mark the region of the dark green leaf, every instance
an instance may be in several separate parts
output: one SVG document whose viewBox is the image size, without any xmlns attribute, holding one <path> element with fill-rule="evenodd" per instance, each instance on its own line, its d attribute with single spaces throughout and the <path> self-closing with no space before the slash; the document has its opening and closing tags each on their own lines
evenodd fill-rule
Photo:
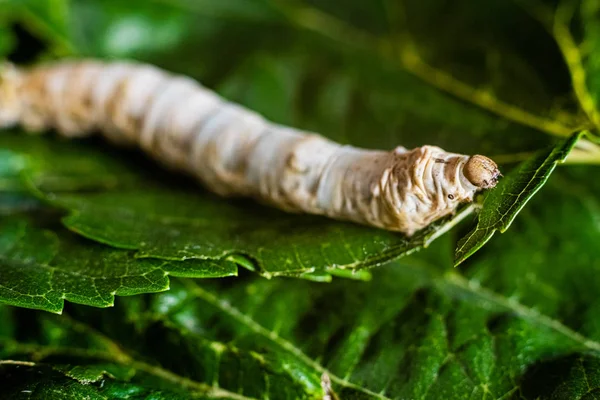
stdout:
<svg viewBox="0 0 600 400">
<path fill-rule="evenodd" d="M 46 53 L 55 57 L 60 56 L 72 55 L 75 51 L 75 49 L 71 42 L 69 27 L 70 11 L 67 0 L 5 0 L 2 5 L 2 9 L 0 12 L 0 32 L 13 24 L 21 24 L 29 31 L 32 36 L 44 42 L 46 46 Z M 2 34 L 0 34 L 0 55 L 2 55 L 1 50 Z M 14 49 L 18 51 L 26 52 L 30 49 Z"/>
<path fill-rule="evenodd" d="M 0 222 L 0 302 L 55 312 L 61 312 L 65 300 L 94 306 L 107 307 L 113 304 L 115 295 L 129 295 L 167 290 L 169 286 L 168 275 L 194 277 L 221 277 L 237 274 L 235 264 L 225 261 L 217 263 L 200 260 L 192 260 L 184 262 L 135 258 L 131 252 L 115 249 L 85 240 L 57 225 L 57 218 L 50 218 L 47 223 L 42 215 L 37 214 L 28 221 L 22 216 L 4 217 Z"/>
<path fill-rule="evenodd" d="M 236 274 L 237 268 L 234 263 L 224 260 L 218 263 L 201 260 L 193 260 L 182 262 L 136 258 L 131 251 L 119 250 L 84 239 L 68 231 L 59 224 L 59 216 L 43 207 L 40 203 L 24 192 L 24 187 L 20 185 L 19 174 L 27 161 L 4 150 L 0 155 L 0 215 L 7 215 L 0 218 L 0 302 L 25 307 L 41 309 L 54 312 L 62 312 L 64 300 L 90 305 L 105 307 L 113 305 L 114 295 L 129 295 L 167 290 L 169 286 L 168 275 L 194 277 L 222 277 Z"/>
<path fill-rule="evenodd" d="M 0 59 L 4 58 L 13 48 L 14 42 L 14 37 L 11 31 L 6 27 L 2 26 L 4 22 L 0 21 Z"/>
<path fill-rule="evenodd" d="M 545 7 L 541 4 L 536 4 L 537 7 L 531 7 L 538 12 L 538 17 L 544 22 L 549 25 L 567 63 L 572 80 L 573 90 L 581 108 L 586 115 L 591 125 L 595 128 L 596 134 L 600 126 L 600 114 L 598 110 L 600 90 L 600 82 L 597 75 L 600 71 L 598 53 L 599 45 L 598 34 L 600 30 L 600 17 L 597 4 L 593 1 L 585 0 L 579 0 L 570 2 L 560 2 L 554 7 Z"/>
<path fill-rule="evenodd" d="M 600 17 L 598 7 L 599 6 L 592 1 L 587 0 L 582 2 L 581 10 L 581 20 L 583 24 L 584 32 L 584 39 L 589 50 L 588 52 L 581 55 L 585 56 L 583 66 L 588 73 L 587 82 L 595 107 L 598 108 L 600 92 L 600 61 L 599 57 L 600 43 Z M 576 51 L 578 49 L 571 49 Z"/>
<path fill-rule="evenodd" d="M 496 231 L 505 232 L 518 214 L 525 205 L 546 182 L 558 163 L 564 162 L 569 153 L 584 133 L 582 132 L 573 135 L 549 150 L 541 151 L 534 157 L 523 163 L 500 182 L 496 189 L 490 192 L 483 203 L 483 207 L 478 216 L 477 224 L 472 231 L 459 240 L 455 253 L 455 265 L 460 264 L 489 241 Z"/>
<path fill-rule="evenodd" d="M 3 384 L 0 390 L 4 399 L 10 400 L 17 399 L 62 400 L 78 400 L 82 399 L 93 400 L 120 399 L 161 400 L 209 399 L 218 398 L 228 400 L 246 400 L 247 398 L 238 396 L 234 393 L 230 393 L 216 389 L 212 393 L 209 389 L 194 391 L 190 390 L 186 391 L 173 385 L 168 388 L 161 387 L 160 383 L 148 384 L 150 378 L 138 377 L 138 382 L 133 383 L 117 381 L 108 373 L 97 382 L 82 382 L 63 375 L 56 371 L 60 366 L 53 369 L 44 365 L 13 363 L 9 361 L 3 365 L 0 361 L 0 374 Z M 80 366 L 79 369 L 92 369 L 95 367 Z"/>
<path fill-rule="evenodd" d="M 30 195 L 20 176 L 22 170 L 25 165 L 26 161 L 24 157 L 9 151 L 4 150 L 0 150 L 0 217 L 4 215 L 9 215 L 14 212 L 25 211 L 39 207 L 39 202 Z"/>
<path fill-rule="evenodd" d="M 120 298 L 115 310 L 98 310 L 70 305 L 62 317 L 23 310 L 0 308 L 5 323 L 0 331 L 0 358 L 34 362 L 91 382 L 87 387 L 98 391 L 100 384 L 146 392 L 167 389 L 175 384 L 188 393 L 208 385 L 252 399 L 320 397 L 319 378 L 326 371 L 341 399 L 398 398 L 445 399 L 474 398 L 571 399 L 599 390 L 595 372 L 600 356 L 600 326 L 596 321 L 599 289 L 597 227 L 586 222 L 598 216 L 598 203 L 593 190 L 572 180 L 578 174 L 592 175 L 598 170 L 588 168 L 557 173 L 547 187 L 515 221 L 512 235 L 503 235 L 480 253 L 480 261 L 468 260 L 461 273 L 451 269 L 452 244 L 449 237 L 437 241 L 429 258 L 411 256 L 375 272 L 371 282 L 339 280 L 327 285 L 289 279 L 265 280 L 249 276 L 211 281 L 184 281 L 174 284 L 171 291 L 152 296 Z M 65 383 L 60 375 L 52 381 Z M 567 292 L 570 301 L 562 301 Z"/>
<path fill-rule="evenodd" d="M 4 192 L 13 191 L 17 191 L 25 188 L 21 181 L 20 174 L 26 162 L 25 158 L 21 155 L 17 154 L 7 150 L 0 150 L 0 191 Z"/>
</svg>

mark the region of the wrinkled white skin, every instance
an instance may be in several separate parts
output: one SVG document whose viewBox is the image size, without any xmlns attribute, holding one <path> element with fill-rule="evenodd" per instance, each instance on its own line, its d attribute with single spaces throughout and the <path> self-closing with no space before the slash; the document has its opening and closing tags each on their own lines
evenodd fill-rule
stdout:
<svg viewBox="0 0 600 400">
<path fill-rule="evenodd" d="M 152 66 L 120 62 L 106 64 L 94 61 L 58 63 L 20 72 L 7 64 L 0 69 L 0 125 L 21 124 L 32 132 L 53 128 L 68 137 L 84 136 L 98 130 L 112 142 L 138 145 L 157 160 L 173 168 L 196 175 L 208 188 L 222 195 L 233 196 L 250 196 L 288 211 L 299 211 L 367 224 L 411 235 L 440 217 L 453 213 L 460 203 L 471 201 L 478 188 L 465 177 L 462 169 L 470 156 L 448 153 L 437 147 L 425 146 L 409 151 L 401 147 L 391 151 L 375 151 L 340 145 L 318 135 L 271 123 L 255 113 L 224 100 L 191 79 L 172 76 Z"/>
</svg>

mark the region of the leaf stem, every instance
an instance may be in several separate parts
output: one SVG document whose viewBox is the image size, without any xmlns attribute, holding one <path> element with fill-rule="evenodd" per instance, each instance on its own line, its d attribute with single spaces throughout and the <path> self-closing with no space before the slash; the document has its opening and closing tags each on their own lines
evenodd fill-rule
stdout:
<svg viewBox="0 0 600 400">
<path fill-rule="evenodd" d="M 253 398 L 252 398 L 228 391 L 217 387 L 213 387 L 173 373 L 163 368 L 143 362 L 133 360 L 127 365 L 183 387 L 193 389 L 205 396 L 213 398 L 225 398 L 237 400 L 258 400 Z"/>
<path fill-rule="evenodd" d="M 15 360 L 0 360 L 0 365 L 8 365 L 23 366 L 32 367 L 38 365 L 34 362 L 25 361 Z"/>
<path fill-rule="evenodd" d="M 600 115 L 597 110 L 593 99 L 587 88 L 587 83 L 586 73 L 582 63 L 582 57 L 578 46 L 577 46 L 568 26 L 573 16 L 574 8 L 569 6 L 562 2 L 556 11 L 553 28 L 554 36 L 567 64 L 571 74 L 573 89 L 582 109 L 586 114 L 596 129 L 596 131 L 600 131 Z"/>
<path fill-rule="evenodd" d="M 455 78 L 449 73 L 433 67 L 424 62 L 415 51 L 405 48 L 400 57 L 402 66 L 409 72 L 434 87 L 440 90 L 450 94 L 460 99 L 474 104 L 479 107 L 506 119 L 550 134 L 555 136 L 566 137 L 570 135 L 574 129 L 557 121 L 541 117 L 528 112 L 520 108 L 501 101 L 488 91 L 481 89 L 474 88 L 467 84 Z"/>
<path fill-rule="evenodd" d="M 542 25 L 555 40 L 569 70 L 574 94 L 583 111 L 596 130 L 600 132 L 600 114 L 597 110 L 595 103 L 587 88 L 586 81 L 587 81 L 585 69 L 583 65 L 581 52 L 570 31 L 569 26 L 575 11 L 575 4 L 561 1 L 555 11 L 542 2 L 535 0 L 513 0 Z"/>
</svg>

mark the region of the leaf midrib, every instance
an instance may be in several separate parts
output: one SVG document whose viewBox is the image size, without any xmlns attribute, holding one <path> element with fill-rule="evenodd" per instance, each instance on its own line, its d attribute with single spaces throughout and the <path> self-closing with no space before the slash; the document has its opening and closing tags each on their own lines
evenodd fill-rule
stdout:
<svg viewBox="0 0 600 400">
<path fill-rule="evenodd" d="M 518 302 L 510 301 L 504 296 L 481 286 L 473 286 L 469 280 L 452 271 L 442 275 L 430 265 L 423 263 L 412 267 L 416 269 L 425 269 L 431 273 L 432 283 L 437 286 L 448 286 L 465 291 L 511 312 L 515 315 L 538 326 L 543 326 L 558 333 L 590 351 L 600 354 L 600 343 L 573 330 L 552 317 L 542 314 Z M 213 294 L 190 282 L 185 281 L 184 285 L 195 295 L 226 313 L 256 333 L 264 337 L 308 366 L 314 369 L 316 374 L 328 373 L 333 382 L 345 387 L 357 390 L 374 398 L 385 400 L 390 400 L 390 398 L 357 385 L 347 380 L 333 374 L 320 364 L 314 361 L 292 343 L 282 338 L 277 333 L 267 329 L 228 303 L 220 300 Z M 403 265 L 403 268 L 411 267 L 408 265 Z"/>
<path fill-rule="evenodd" d="M 491 94 L 473 87 L 466 83 L 457 79 L 445 71 L 436 68 L 426 63 L 416 52 L 417 45 L 406 30 L 402 31 L 403 36 L 410 45 L 400 48 L 395 44 L 388 41 L 371 36 L 367 33 L 359 30 L 333 16 L 314 7 L 296 4 L 288 4 L 284 6 L 280 1 L 275 5 L 283 12 L 292 23 L 301 28 L 318 34 L 349 46 L 372 50 L 374 49 L 381 58 L 393 63 L 430 86 L 452 96 L 496 115 L 509 121 L 538 130 L 547 134 L 560 137 L 566 137 L 579 127 L 564 125 L 559 121 L 539 116 L 505 102 L 495 97 Z M 389 52 L 390 45 L 395 47 L 395 51 Z M 571 116 L 571 120 L 576 121 L 575 117 Z"/>
<path fill-rule="evenodd" d="M 473 282 L 454 272 L 451 272 L 434 279 L 437 284 L 446 285 L 466 291 L 471 294 L 511 312 L 515 315 L 527 321 L 533 322 L 539 326 L 543 326 L 557 332 L 589 350 L 594 352 L 600 354 L 600 342 L 591 339 L 575 331 L 556 319 L 536 311 L 533 309 L 516 301 L 511 301 L 506 297 L 484 287 L 479 285 L 473 285 Z"/>
<path fill-rule="evenodd" d="M 552 317 L 538 312 L 527 306 L 515 301 L 511 301 L 504 296 L 482 286 L 476 285 L 464 277 L 454 272 L 442 274 L 432 266 L 425 263 L 419 263 L 412 265 L 403 265 L 402 268 L 424 269 L 429 273 L 432 285 L 439 287 L 448 287 L 461 290 L 511 312 L 516 316 L 535 325 L 545 327 L 556 332 L 582 347 L 596 354 L 600 354 L 600 342 L 591 339 L 573 330 Z M 357 385 L 347 380 L 330 373 L 325 367 L 311 359 L 292 343 L 284 339 L 274 332 L 266 328 L 231 305 L 221 300 L 215 295 L 201 288 L 192 282 L 184 281 L 184 285 L 189 289 L 194 296 L 210 303 L 256 333 L 262 336 L 315 371 L 316 374 L 328 373 L 332 381 L 344 387 L 356 390 L 373 398 L 384 400 L 392 400 L 390 398 Z M 93 333 L 101 338 L 104 343 L 115 349 L 114 355 L 110 354 L 107 360 L 121 364 L 125 364 L 182 385 L 191 386 L 199 385 L 204 390 L 207 385 L 178 375 L 170 371 L 135 360 L 121 349 L 119 345 L 111 339 L 96 331 L 87 324 L 71 321 L 81 328 Z M 9 344 L 14 348 L 21 349 L 24 353 L 55 354 L 62 351 L 67 354 L 72 354 L 75 349 L 25 345 L 11 340 L 2 340 L 5 344 Z M 82 355 L 106 358 L 109 353 L 105 352 L 97 354 L 85 350 Z M 253 399 L 224 391 L 222 391 L 233 398 L 243 400 Z"/>
</svg>

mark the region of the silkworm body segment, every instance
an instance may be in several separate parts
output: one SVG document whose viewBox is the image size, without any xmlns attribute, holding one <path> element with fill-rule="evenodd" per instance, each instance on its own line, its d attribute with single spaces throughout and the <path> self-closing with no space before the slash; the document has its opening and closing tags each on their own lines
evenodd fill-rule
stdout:
<svg viewBox="0 0 600 400">
<path fill-rule="evenodd" d="M 339 144 L 318 135 L 271 123 L 256 113 L 226 101 L 191 79 L 172 75 L 152 66 L 127 62 L 105 63 L 94 61 L 56 63 L 22 71 L 8 64 L 0 67 L 0 126 L 19 124 L 36 133 L 52 127 L 67 137 L 85 136 L 99 130 L 111 142 L 139 146 L 154 158 L 169 167 L 193 174 L 212 191 L 225 196 L 248 196 L 288 211 L 312 213 L 374 226 L 411 235 L 435 220 L 451 213 L 462 203 L 471 201 L 478 190 L 494 187 L 500 174 L 495 163 L 487 157 L 476 155 L 471 157 L 447 152 L 435 146 L 423 146 L 409 151 L 400 146 L 392 151 L 367 150 Z"/>
</svg>

